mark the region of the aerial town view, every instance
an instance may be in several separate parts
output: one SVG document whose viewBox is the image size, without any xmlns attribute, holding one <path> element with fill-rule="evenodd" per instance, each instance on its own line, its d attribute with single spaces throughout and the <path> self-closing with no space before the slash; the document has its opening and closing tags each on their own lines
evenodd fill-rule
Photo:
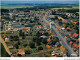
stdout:
<svg viewBox="0 0 80 60">
<path fill-rule="evenodd" d="M 44 3 L 40 1 L 42 3 L 36 2 L 32 3 L 26 1 L 26 4 L 25 2 L 23 3 L 19 1 L 20 2 L 15 3 L 15 1 L 13 2 L 6 2 L 2 1 L 1 14 L 1 20 L 0 24 L 1 24 L 0 28 L 1 32 L 0 31 L 1 37 L 0 35 L 1 41 L 1 57 L 78 57 L 79 55 L 79 5 L 75 3 L 77 2 L 71 4 L 67 2 L 65 3 L 64 1 L 64 4 L 60 2 L 61 3 L 45 2 L 44 0 Z"/>
</svg>

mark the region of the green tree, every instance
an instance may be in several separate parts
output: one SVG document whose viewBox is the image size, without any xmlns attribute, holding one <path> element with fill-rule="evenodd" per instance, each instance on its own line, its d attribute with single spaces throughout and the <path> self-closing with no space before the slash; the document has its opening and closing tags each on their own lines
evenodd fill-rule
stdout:
<svg viewBox="0 0 80 60">
<path fill-rule="evenodd" d="M 31 52 L 29 49 L 25 51 L 25 54 L 30 54 Z"/>
<path fill-rule="evenodd" d="M 29 46 L 31 47 L 29 48 L 35 48 L 35 43 L 34 42 L 30 42 Z"/>
<path fill-rule="evenodd" d="M 43 50 L 43 47 L 41 45 L 39 48 L 38 46 L 38 50 Z"/>
<path fill-rule="evenodd" d="M 47 44 L 47 39 L 42 39 L 42 43 L 45 44 Z"/>
</svg>

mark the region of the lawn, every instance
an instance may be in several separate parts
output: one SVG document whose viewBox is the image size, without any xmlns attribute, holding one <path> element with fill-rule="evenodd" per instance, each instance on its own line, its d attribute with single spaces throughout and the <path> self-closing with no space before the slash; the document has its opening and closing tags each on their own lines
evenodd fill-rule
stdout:
<svg viewBox="0 0 80 60">
<path fill-rule="evenodd" d="M 9 56 L 5 49 L 3 45 L 1 43 L 1 57 L 10 57 L 10 54 Z"/>
</svg>

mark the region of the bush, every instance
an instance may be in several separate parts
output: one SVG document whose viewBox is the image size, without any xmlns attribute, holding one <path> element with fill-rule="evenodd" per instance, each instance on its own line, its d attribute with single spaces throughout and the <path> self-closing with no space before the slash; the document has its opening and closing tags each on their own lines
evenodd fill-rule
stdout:
<svg viewBox="0 0 80 60">
<path fill-rule="evenodd" d="M 43 47 L 39 46 L 41 47 L 38 47 L 38 50 L 43 50 Z"/>
<path fill-rule="evenodd" d="M 17 55 L 20 57 L 23 55 L 19 54 Z"/>
<path fill-rule="evenodd" d="M 47 44 L 47 40 L 45 39 L 43 39 L 42 42 L 43 44 Z"/>
<path fill-rule="evenodd" d="M 32 52 L 30 50 L 26 50 L 25 53 L 26 54 L 30 54 Z"/>
<path fill-rule="evenodd" d="M 29 44 L 30 48 L 35 48 L 35 43 L 32 42 Z"/>
</svg>

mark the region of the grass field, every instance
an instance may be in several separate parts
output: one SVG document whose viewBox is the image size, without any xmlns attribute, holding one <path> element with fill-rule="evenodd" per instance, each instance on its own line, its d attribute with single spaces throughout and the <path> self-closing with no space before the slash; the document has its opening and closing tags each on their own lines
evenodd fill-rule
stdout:
<svg viewBox="0 0 80 60">
<path fill-rule="evenodd" d="M 2 5 L 1 8 L 4 9 L 10 9 L 19 8 L 23 8 L 34 7 L 33 5 Z M 79 6 L 77 5 L 73 5 L 72 8 L 74 9 L 79 9 Z M 64 9 L 71 9 L 71 8 L 65 7 Z M 54 8 L 55 9 L 62 9 L 64 8 L 56 8 L 58 7 Z"/>
<path fill-rule="evenodd" d="M 68 7 L 62 8 L 56 8 L 58 7 L 54 8 L 51 9 L 55 9 L 79 9 L 79 8 L 78 4 L 77 6 L 72 6 L 72 8 L 66 8 Z"/>
<path fill-rule="evenodd" d="M 32 7 L 34 6 L 22 5 L 2 5 L 1 8 L 4 9 L 10 9 L 19 8 L 23 8 Z"/>
<path fill-rule="evenodd" d="M 10 57 L 6 51 L 3 45 L 1 43 L 1 57 Z"/>
</svg>

